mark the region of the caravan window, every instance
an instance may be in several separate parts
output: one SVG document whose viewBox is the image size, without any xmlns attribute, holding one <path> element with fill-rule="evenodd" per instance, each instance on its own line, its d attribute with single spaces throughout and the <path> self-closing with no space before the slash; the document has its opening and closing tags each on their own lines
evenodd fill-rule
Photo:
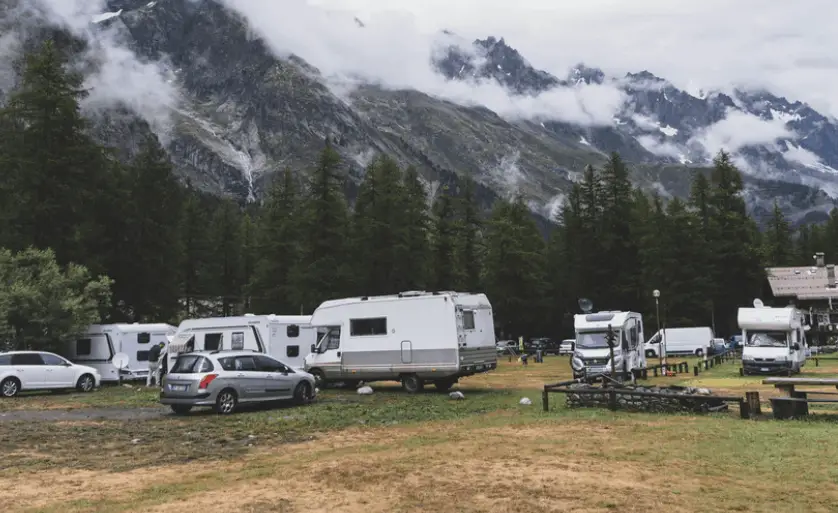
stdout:
<svg viewBox="0 0 838 513">
<path fill-rule="evenodd" d="M 387 335 L 387 322 L 386 318 L 365 318 L 363 319 L 350 319 L 350 336 L 356 337 L 359 336 L 368 336 Z"/>
<path fill-rule="evenodd" d="M 85 356 L 91 354 L 91 339 L 88 338 L 84 339 L 78 339 L 76 342 L 76 356 Z"/>
<path fill-rule="evenodd" d="M 213 351 L 220 350 L 221 346 L 222 333 L 206 333 L 204 339 L 204 350 Z"/>
<path fill-rule="evenodd" d="M 474 317 L 475 313 L 474 311 L 463 311 L 463 326 L 464 330 L 475 330 L 475 321 Z"/>
<path fill-rule="evenodd" d="M 299 356 L 300 351 L 299 347 L 301 346 L 293 345 L 295 346 L 287 346 L 286 351 L 286 356 L 290 358 L 294 358 Z"/>
<path fill-rule="evenodd" d="M 286 329 L 286 333 L 288 338 L 295 338 L 299 337 L 300 329 L 301 328 L 297 325 L 289 325 Z"/>
<path fill-rule="evenodd" d="M 143 351 L 137 351 L 136 356 L 137 361 L 142 362 L 148 361 L 149 353 L 148 349 Z"/>
<path fill-rule="evenodd" d="M 137 336 L 137 340 L 138 344 L 146 344 L 150 342 L 151 338 L 151 337 L 150 333 L 139 333 Z"/>
<path fill-rule="evenodd" d="M 244 332 L 233 332 L 231 340 L 231 350 L 244 350 Z"/>
</svg>

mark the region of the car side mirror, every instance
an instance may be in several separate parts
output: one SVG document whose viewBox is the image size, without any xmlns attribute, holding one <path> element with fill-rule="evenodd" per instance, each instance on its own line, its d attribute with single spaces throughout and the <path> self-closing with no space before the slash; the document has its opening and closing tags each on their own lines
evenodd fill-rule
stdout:
<svg viewBox="0 0 838 513">
<path fill-rule="evenodd" d="M 68 367 L 72 366 L 72 363 L 68 362 L 64 362 L 62 365 L 66 367 Z"/>
<path fill-rule="evenodd" d="M 311 344 L 310 351 L 312 353 L 316 353 L 316 344 Z"/>
<path fill-rule="evenodd" d="M 799 343 L 795 343 L 792 345 L 792 349 L 795 351 L 796 351 L 800 350 L 800 346 Z"/>
</svg>

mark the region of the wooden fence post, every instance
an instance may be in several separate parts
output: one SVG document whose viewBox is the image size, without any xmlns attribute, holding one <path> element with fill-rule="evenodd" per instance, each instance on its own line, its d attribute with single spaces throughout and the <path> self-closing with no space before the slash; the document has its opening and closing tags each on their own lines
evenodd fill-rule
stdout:
<svg viewBox="0 0 838 513">
<path fill-rule="evenodd" d="M 757 415 L 761 414 L 761 406 L 760 401 L 759 392 L 756 391 L 752 392 L 746 392 L 746 399 L 749 405 L 750 411 Z"/>
</svg>

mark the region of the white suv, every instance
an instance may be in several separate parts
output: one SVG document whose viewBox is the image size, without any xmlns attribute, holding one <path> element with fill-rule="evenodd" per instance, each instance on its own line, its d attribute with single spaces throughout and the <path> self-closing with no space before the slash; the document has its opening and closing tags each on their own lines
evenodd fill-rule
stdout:
<svg viewBox="0 0 838 513">
<path fill-rule="evenodd" d="M 90 392 L 101 384 L 101 376 L 97 370 L 91 367 L 74 364 L 64 358 L 53 353 L 30 351 L 14 351 L 0 354 L 0 397 L 14 397 L 21 391 L 32 390 L 77 389 L 82 392 Z"/>
</svg>

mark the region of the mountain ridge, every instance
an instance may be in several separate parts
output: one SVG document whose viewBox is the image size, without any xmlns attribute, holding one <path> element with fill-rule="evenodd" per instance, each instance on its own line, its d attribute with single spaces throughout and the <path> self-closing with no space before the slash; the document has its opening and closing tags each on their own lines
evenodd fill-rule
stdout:
<svg viewBox="0 0 838 513">
<path fill-rule="evenodd" d="M 480 183 L 485 203 L 520 192 L 534 213 L 547 219 L 554 217 L 563 199 L 586 165 L 600 166 L 611 151 L 616 151 L 632 166 L 635 185 L 665 196 L 686 196 L 692 173 L 707 167 L 710 154 L 700 143 L 709 126 L 725 122 L 731 109 L 772 120 L 784 114 L 790 127 L 806 132 L 801 139 L 782 139 L 772 149 L 762 145 L 745 145 L 735 156 L 753 169 L 746 170 L 746 196 L 751 213 L 759 218 L 769 213 L 775 199 L 794 222 L 822 219 L 836 202 L 838 179 L 830 180 L 833 166 L 838 167 L 838 130 L 831 121 L 804 104 L 773 96 L 744 93 L 739 98 L 711 92 L 698 99 L 645 70 L 619 79 L 580 64 L 562 78 L 534 68 L 502 38 L 490 37 L 439 57 L 433 64 L 448 80 L 496 80 L 518 97 L 537 94 L 556 88 L 620 83 L 631 102 L 615 118 L 613 126 L 581 126 L 549 119 L 508 119 L 485 107 L 464 105 L 415 90 L 392 90 L 373 84 L 361 84 L 342 96 L 331 89 L 317 69 L 298 56 L 278 58 L 259 37 L 254 37 L 244 19 L 217 1 L 165 0 L 108 0 L 111 16 L 102 16 L 97 25 L 118 32 L 121 41 L 145 60 L 163 62 L 180 95 L 165 131 L 158 130 L 179 174 L 206 190 L 250 200 L 260 197 L 273 173 L 285 167 L 303 171 L 313 163 L 324 139 L 332 140 L 345 161 L 350 193 L 373 155 L 382 152 L 419 169 L 431 193 L 463 174 Z M 133 132 L 142 129 L 135 114 L 116 109 L 95 118 L 97 134 L 130 155 Z M 790 150 L 810 164 L 793 166 L 788 162 Z M 359 31 L 366 26 L 355 19 Z"/>
</svg>

